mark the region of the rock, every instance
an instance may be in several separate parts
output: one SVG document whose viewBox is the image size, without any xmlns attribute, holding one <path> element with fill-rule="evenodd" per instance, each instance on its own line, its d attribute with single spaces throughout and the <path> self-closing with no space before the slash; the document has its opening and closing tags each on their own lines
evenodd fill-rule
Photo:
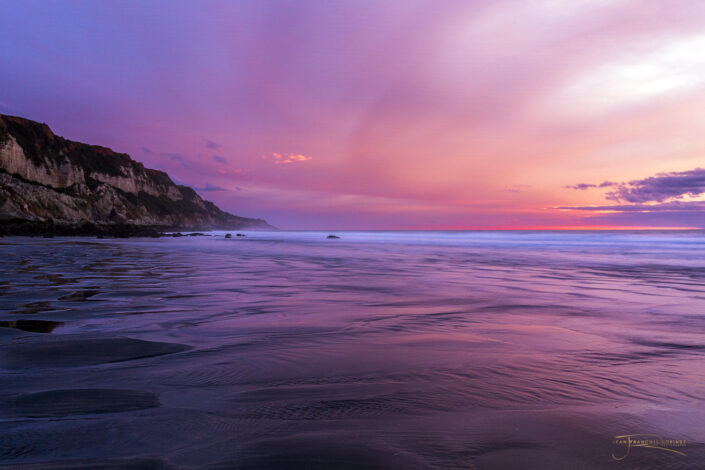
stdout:
<svg viewBox="0 0 705 470">
<path fill-rule="evenodd" d="M 18 236 L 43 236 L 50 238 L 57 236 L 95 236 L 99 238 L 110 237 L 124 238 L 131 237 L 144 237 L 162 235 L 154 227 L 138 225 L 126 224 L 58 223 L 54 223 L 47 221 L 36 221 L 20 219 L 7 219 L 3 220 L 0 216 L 0 234 Z"/>
<path fill-rule="evenodd" d="M 224 238 L 228 239 L 232 238 L 232 234 L 228 233 L 227 233 Z"/>
<path fill-rule="evenodd" d="M 237 233 L 236 236 L 239 237 L 246 237 L 246 235 L 241 233 Z"/>
<path fill-rule="evenodd" d="M 331 235 L 333 234 L 327 236 L 327 239 L 340 239 L 340 237 L 335 235 Z"/>
<path fill-rule="evenodd" d="M 181 232 L 177 232 L 170 235 L 173 237 L 182 237 L 184 236 Z"/>
</svg>

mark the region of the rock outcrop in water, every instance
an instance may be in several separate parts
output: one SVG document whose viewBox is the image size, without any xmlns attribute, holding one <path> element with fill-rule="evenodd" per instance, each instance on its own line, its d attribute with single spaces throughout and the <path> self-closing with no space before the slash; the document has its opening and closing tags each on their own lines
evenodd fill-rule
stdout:
<svg viewBox="0 0 705 470">
<path fill-rule="evenodd" d="M 199 229 L 239 229 L 246 228 L 273 229 L 264 220 L 239 217 L 223 211 L 211 202 L 203 200 L 192 188 L 175 184 L 166 173 L 146 168 L 125 154 L 117 153 L 107 148 L 70 141 L 55 135 L 47 125 L 22 118 L 0 115 L 0 225 L 11 226 L 43 227 L 56 224 L 65 227 L 79 224 L 106 227 L 139 227 Z"/>
</svg>

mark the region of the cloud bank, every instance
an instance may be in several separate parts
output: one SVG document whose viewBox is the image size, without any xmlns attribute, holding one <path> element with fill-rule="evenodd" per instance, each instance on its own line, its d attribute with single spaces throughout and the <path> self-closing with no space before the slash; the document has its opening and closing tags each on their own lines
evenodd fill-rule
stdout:
<svg viewBox="0 0 705 470">
<path fill-rule="evenodd" d="M 688 226 L 705 228 L 705 200 L 682 200 L 686 198 L 695 198 L 705 195 L 705 169 L 696 168 L 692 170 L 677 172 L 663 172 L 651 177 L 620 183 L 605 182 L 600 184 L 582 183 L 565 187 L 580 190 L 593 188 L 616 187 L 606 193 L 605 199 L 619 203 L 610 205 L 561 206 L 556 209 L 571 210 L 603 213 L 598 217 L 593 217 L 593 220 L 628 220 L 621 216 L 627 215 L 630 221 L 679 223 L 683 226 Z"/>
<path fill-rule="evenodd" d="M 696 197 L 705 193 L 705 169 L 697 168 L 693 170 L 680 172 L 659 173 L 655 176 L 618 185 L 617 189 L 609 192 L 605 198 L 618 202 L 626 201 L 631 203 L 662 202 L 669 199 L 681 199 L 687 196 Z"/>
</svg>

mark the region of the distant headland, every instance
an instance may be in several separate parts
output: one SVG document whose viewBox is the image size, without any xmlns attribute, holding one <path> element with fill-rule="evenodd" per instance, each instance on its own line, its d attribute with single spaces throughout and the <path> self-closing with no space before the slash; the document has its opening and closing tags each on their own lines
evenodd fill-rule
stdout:
<svg viewBox="0 0 705 470">
<path fill-rule="evenodd" d="M 47 125 L 26 119 L 0 114 L 0 235 L 31 235 L 52 234 L 65 235 L 118 234 L 122 236 L 157 234 L 161 231 L 176 230 L 241 229 L 276 229 L 263 220 L 240 217 L 223 211 L 211 202 L 203 200 L 192 188 L 175 184 L 166 172 L 146 168 L 123 153 L 117 153 L 108 148 L 71 141 L 55 135 Z"/>
</svg>

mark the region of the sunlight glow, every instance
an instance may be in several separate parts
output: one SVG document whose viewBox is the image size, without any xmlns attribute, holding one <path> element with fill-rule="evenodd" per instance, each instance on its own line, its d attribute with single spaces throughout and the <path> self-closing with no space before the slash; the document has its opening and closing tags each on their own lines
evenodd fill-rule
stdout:
<svg viewBox="0 0 705 470">
<path fill-rule="evenodd" d="M 609 63 L 598 67 L 567 87 L 557 97 L 557 103 L 570 103 L 570 109 L 577 112 L 591 114 L 605 113 L 629 106 L 637 105 L 657 99 L 687 93 L 705 84 L 705 35 L 681 37 L 653 50 L 651 42 L 641 44 L 629 53 L 618 56 Z"/>
</svg>

